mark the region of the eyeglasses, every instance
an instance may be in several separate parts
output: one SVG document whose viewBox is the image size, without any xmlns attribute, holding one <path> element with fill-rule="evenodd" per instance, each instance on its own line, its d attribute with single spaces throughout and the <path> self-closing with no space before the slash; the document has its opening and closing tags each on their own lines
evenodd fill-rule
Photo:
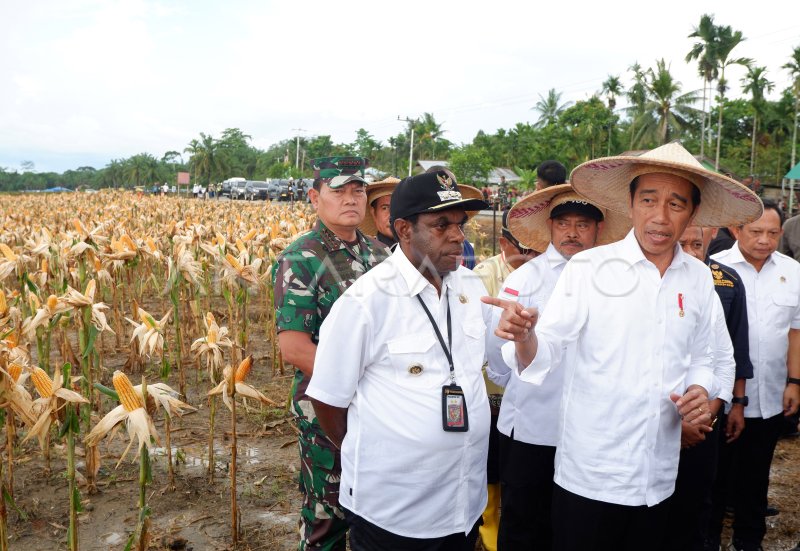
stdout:
<svg viewBox="0 0 800 551">
<path fill-rule="evenodd" d="M 533 254 L 537 252 L 532 249 L 523 247 L 519 241 L 512 235 L 506 230 L 502 232 L 503 237 L 509 240 L 517 249 L 521 255 L 528 255 Z"/>
</svg>

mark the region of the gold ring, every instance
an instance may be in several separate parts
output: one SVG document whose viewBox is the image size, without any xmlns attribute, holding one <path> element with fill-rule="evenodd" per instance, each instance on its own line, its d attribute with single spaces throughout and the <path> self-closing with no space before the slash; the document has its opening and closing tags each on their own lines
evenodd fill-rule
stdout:
<svg viewBox="0 0 800 551">
<path fill-rule="evenodd" d="M 703 407 L 699 407 L 697 408 L 701 415 L 705 413 L 702 408 Z"/>
</svg>

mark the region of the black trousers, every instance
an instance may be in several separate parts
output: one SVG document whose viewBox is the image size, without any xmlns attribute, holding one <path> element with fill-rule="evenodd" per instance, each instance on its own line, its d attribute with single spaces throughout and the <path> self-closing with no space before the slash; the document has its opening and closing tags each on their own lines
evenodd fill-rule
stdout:
<svg viewBox="0 0 800 551">
<path fill-rule="evenodd" d="M 478 536 L 481 520 L 479 519 L 468 534 L 458 533 L 436 538 L 423 539 L 400 536 L 383 529 L 344 508 L 345 519 L 350 527 L 350 551 L 474 551 Z"/>
<path fill-rule="evenodd" d="M 719 542 L 726 505 L 730 503 L 734 507 L 733 540 L 737 547 L 755 548 L 760 545 L 766 533 L 766 523 L 765 518 L 770 468 L 777 442 L 784 423 L 783 415 L 779 414 L 766 419 L 758 418 L 745 418 L 745 428 L 738 440 L 732 444 L 721 454 L 719 476 L 715 486 L 712 516 L 709 532 L 709 538 L 714 544 Z"/>
<path fill-rule="evenodd" d="M 692 448 L 683 449 L 681 453 L 675 491 L 671 499 L 664 550 L 703 551 L 706 534 L 711 516 L 713 486 L 716 475 L 719 451 L 719 442 L 723 424 L 717 424 L 712 432 L 706 434 L 706 439 Z"/>
<path fill-rule="evenodd" d="M 671 498 L 653 507 L 618 505 L 594 500 L 579 496 L 555 485 L 553 499 L 553 551 L 641 551 L 661 544 L 665 532 Z"/>
<path fill-rule="evenodd" d="M 552 527 L 551 514 L 553 487 L 555 447 L 529 444 L 513 440 L 513 431 L 512 438 L 499 433 L 500 454 L 501 515 L 498 536 L 498 551 L 550 550 L 552 546 Z"/>
</svg>

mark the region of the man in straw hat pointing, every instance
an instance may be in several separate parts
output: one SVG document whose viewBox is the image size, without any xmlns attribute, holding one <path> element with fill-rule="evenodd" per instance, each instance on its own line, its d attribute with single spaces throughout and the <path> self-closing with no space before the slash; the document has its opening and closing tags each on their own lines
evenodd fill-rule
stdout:
<svg viewBox="0 0 800 551">
<path fill-rule="evenodd" d="M 633 228 L 622 241 L 575 254 L 561 274 L 540 320 L 537 308 L 524 308 L 517 302 L 486 297 L 483 301 L 504 308 L 495 334 L 514 342 L 503 345 L 503 356 L 517 378 L 540 386 L 556 369 L 565 369 L 555 467 L 553 508 L 554 550 L 640 550 L 645 542 L 662 542 L 669 497 L 674 489 L 680 446 L 681 417 L 688 423 L 711 425 L 707 399 L 718 396 L 709 350 L 715 296 L 711 277 L 705 264 L 681 251 L 677 240 L 692 220 L 700 226 L 735 226 L 760 217 L 763 207 L 756 194 L 731 179 L 707 170 L 678 143 L 671 143 L 639 156 L 610 157 L 584 163 L 571 172 L 571 186 L 587 200 L 606 209 L 630 214 Z M 562 362 L 566 350 L 574 351 L 574 361 Z"/>
<path fill-rule="evenodd" d="M 510 369 L 503 360 L 500 348 L 505 341 L 497 336 L 491 336 L 488 348 L 489 363 L 488 374 L 494 382 L 506 387 L 505 397 L 501 405 L 498 426 L 500 433 L 500 472 L 502 513 L 498 541 L 498 549 L 548 549 L 552 548 L 551 507 L 553 487 L 553 468 L 564 370 L 557 370 L 541 386 L 528 384 L 511 375 Z M 536 191 L 516 204 L 508 213 L 509 228 L 526 246 L 545 252 L 521 266 L 506 279 L 498 296 L 526 307 L 535 306 L 543 310 L 560 274 L 570 258 L 580 251 L 622 239 L 630 228 L 628 216 L 598 207 L 577 194 L 568 183 Z M 492 326 L 498 325 L 501 309 L 494 309 Z"/>
</svg>

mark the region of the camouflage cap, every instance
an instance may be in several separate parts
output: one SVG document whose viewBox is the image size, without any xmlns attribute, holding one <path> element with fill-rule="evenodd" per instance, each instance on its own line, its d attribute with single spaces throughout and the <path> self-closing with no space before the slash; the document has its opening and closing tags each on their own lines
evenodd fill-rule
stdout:
<svg viewBox="0 0 800 551">
<path fill-rule="evenodd" d="M 369 166 L 369 159 L 364 157 L 350 156 L 332 156 L 312 159 L 311 164 L 314 171 L 314 178 L 320 178 L 327 179 L 342 175 L 352 175 L 360 172 L 361 177 L 364 178 L 366 166 Z"/>
<path fill-rule="evenodd" d="M 328 187 L 332 189 L 336 189 L 342 187 L 347 184 L 353 182 L 357 182 L 362 184 L 365 186 L 369 183 L 358 175 L 352 174 L 348 175 L 342 174 L 331 178 L 328 182 Z"/>
</svg>

